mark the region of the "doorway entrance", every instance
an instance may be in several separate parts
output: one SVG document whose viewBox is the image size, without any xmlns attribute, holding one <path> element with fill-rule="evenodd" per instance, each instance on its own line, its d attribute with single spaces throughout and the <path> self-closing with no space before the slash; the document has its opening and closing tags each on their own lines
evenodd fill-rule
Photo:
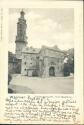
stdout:
<svg viewBox="0 0 84 125">
<path fill-rule="evenodd" d="M 49 70 L 49 76 L 55 76 L 55 68 L 54 67 L 50 67 Z"/>
</svg>

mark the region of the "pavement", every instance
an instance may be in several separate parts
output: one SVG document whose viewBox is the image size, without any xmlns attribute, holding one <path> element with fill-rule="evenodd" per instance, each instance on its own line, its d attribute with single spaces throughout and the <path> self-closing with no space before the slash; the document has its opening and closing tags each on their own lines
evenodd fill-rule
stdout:
<svg viewBox="0 0 84 125">
<path fill-rule="evenodd" d="M 65 77 L 55 77 L 43 78 L 35 77 L 21 76 L 21 74 L 18 75 L 14 74 L 10 83 L 9 88 L 13 90 L 13 93 L 20 94 L 73 94 L 74 92 L 74 78 L 73 76 Z"/>
</svg>

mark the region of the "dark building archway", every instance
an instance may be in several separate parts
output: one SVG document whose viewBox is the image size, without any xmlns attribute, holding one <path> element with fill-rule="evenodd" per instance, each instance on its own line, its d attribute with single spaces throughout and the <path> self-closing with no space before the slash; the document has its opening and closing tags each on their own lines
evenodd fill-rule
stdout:
<svg viewBox="0 0 84 125">
<path fill-rule="evenodd" d="M 49 68 L 49 76 L 55 76 L 55 68 L 53 66 Z"/>
<path fill-rule="evenodd" d="M 37 77 L 38 75 L 38 71 L 36 70 L 35 69 L 32 73 L 33 78 L 34 77 Z"/>
</svg>

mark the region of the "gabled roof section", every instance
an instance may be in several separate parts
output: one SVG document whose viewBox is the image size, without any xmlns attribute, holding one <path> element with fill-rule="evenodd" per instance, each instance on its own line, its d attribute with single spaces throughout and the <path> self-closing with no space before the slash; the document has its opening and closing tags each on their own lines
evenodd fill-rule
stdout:
<svg viewBox="0 0 84 125">
<path fill-rule="evenodd" d="M 33 54 L 38 54 L 40 50 L 41 49 L 30 47 L 25 47 L 22 51 L 22 53 L 26 53 Z"/>
</svg>

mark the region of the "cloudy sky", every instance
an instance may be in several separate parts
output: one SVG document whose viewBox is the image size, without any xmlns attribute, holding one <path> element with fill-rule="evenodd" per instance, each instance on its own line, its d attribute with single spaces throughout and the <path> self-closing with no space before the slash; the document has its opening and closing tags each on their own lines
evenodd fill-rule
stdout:
<svg viewBox="0 0 84 125">
<path fill-rule="evenodd" d="M 74 46 L 74 9 L 70 8 L 49 8 L 51 9 L 47 8 L 30 8 L 32 9 L 28 8 L 30 9 L 23 9 L 25 13 L 25 18 L 27 22 L 27 32 L 28 41 L 28 46 L 32 46 L 36 48 L 40 48 L 42 45 L 51 46 L 58 45 L 59 48 L 63 50 L 71 48 L 75 47 Z M 10 9 L 9 12 L 9 50 L 13 52 L 15 51 L 15 40 L 17 32 L 17 26 L 18 18 L 20 17 L 20 13 L 21 9 Z"/>
</svg>

